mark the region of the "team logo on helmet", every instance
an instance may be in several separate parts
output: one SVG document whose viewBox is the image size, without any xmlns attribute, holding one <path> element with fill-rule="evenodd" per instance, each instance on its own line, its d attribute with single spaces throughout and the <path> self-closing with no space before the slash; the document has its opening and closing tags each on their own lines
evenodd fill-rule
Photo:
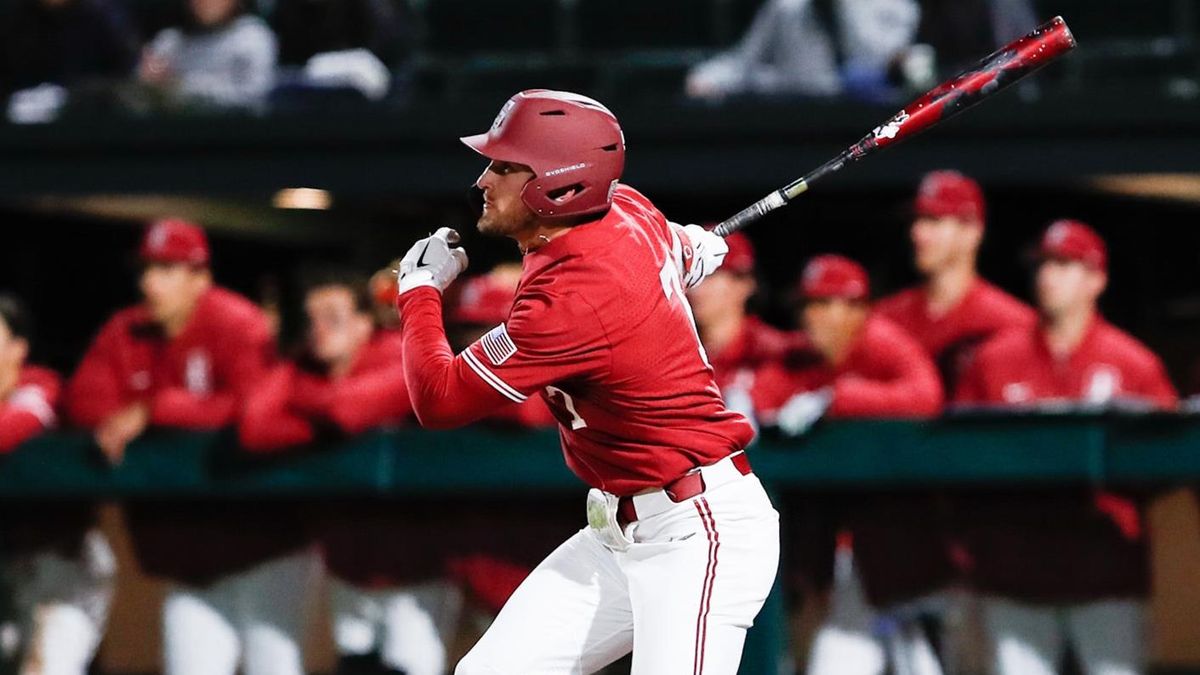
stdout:
<svg viewBox="0 0 1200 675">
<path fill-rule="evenodd" d="M 511 98 L 502 107 L 496 117 L 491 128 L 493 130 L 499 129 L 507 118 L 509 113 L 516 104 L 516 98 Z"/>
</svg>

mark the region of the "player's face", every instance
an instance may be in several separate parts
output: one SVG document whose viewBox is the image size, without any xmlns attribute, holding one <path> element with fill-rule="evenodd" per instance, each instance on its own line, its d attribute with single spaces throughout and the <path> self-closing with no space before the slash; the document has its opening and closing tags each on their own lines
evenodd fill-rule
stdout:
<svg viewBox="0 0 1200 675">
<path fill-rule="evenodd" d="M 847 352 L 856 339 L 866 318 L 867 308 L 866 302 L 835 298 L 809 300 L 804 307 L 802 315 L 802 323 L 814 347 L 832 364 L 836 364 Z"/>
<path fill-rule="evenodd" d="M 189 8 L 198 23 L 202 26 L 215 26 L 229 19 L 234 13 L 238 5 L 238 0 L 189 0 Z"/>
<path fill-rule="evenodd" d="M 28 345 L 26 341 L 13 335 L 10 328 L 4 320 L 0 317 L 0 382 L 10 379 L 10 375 L 15 374 L 23 366 L 28 353 Z"/>
<path fill-rule="evenodd" d="M 340 363 L 352 359 L 369 340 L 373 330 L 370 316 L 358 309 L 354 295 L 350 289 L 338 286 L 329 286 L 310 290 L 305 301 L 305 311 L 308 319 L 310 348 L 317 359 L 326 364 Z"/>
<path fill-rule="evenodd" d="M 1036 279 L 1036 289 L 1039 306 L 1045 316 L 1053 318 L 1094 306 L 1104 289 L 1107 279 L 1104 273 L 1094 269 L 1079 261 L 1050 258 L 1043 261 L 1039 266 Z"/>
<path fill-rule="evenodd" d="M 146 307 L 155 321 L 164 324 L 172 324 L 186 319 L 194 309 L 200 297 L 209 288 L 210 280 L 207 269 L 198 268 L 185 264 L 167 264 L 153 263 L 146 266 L 141 276 L 140 287 Z"/>
<path fill-rule="evenodd" d="M 740 315 L 755 290 L 755 281 L 752 275 L 733 273 L 719 270 L 710 276 L 701 284 L 688 291 L 688 298 L 696 321 L 701 329 L 718 322 L 724 317 L 733 314 Z"/>
<path fill-rule="evenodd" d="M 481 233 L 502 236 L 511 236 L 531 227 L 537 216 L 528 207 L 521 198 L 521 193 L 527 183 L 534 178 L 534 174 L 530 168 L 520 164 L 498 161 L 492 161 L 475 183 L 483 191 L 483 207 L 477 226 Z"/>
<path fill-rule="evenodd" d="M 976 223 L 970 223 L 952 216 L 938 218 L 921 216 L 914 221 L 909 232 L 914 252 L 914 262 L 917 269 L 922 275 L 931 275 L 959 263 L 965 259 L 972 259 L 981 241 L 982 227 Z"/>
</svg>

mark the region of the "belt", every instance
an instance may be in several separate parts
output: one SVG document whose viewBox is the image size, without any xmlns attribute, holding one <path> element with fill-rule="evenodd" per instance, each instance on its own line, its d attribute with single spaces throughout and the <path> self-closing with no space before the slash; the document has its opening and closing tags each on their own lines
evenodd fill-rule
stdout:
<svg viewBox="0 0 1200 675">
<path fill-rule="evenodd" d="M 642 495 L 627 496 L 619 499 L 617 511 L 618 522 L 625 524 L 636 522 L 641 517 L 649 517 L 665 510 L 675 504 L 686 501 L 702 494 L 708 489 L 712 489 L 741 476 L 750 475 L 752 471 L 749 460 L 744 451 L 740 451 L 711 465 L 692 469 L 678 479 L 666 485 L 660 490 Z"/>
</svg>

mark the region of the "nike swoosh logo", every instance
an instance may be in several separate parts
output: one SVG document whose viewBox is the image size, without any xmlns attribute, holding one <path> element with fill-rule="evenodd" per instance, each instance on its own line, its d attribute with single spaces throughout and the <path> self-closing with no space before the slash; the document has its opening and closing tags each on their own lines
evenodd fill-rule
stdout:
<svg viewBox="0 0 1200 675">
<path fill-rule="evenodd" d="M 425 267 L 424 258 L 426 253 L 429 247 L 429 243 L 427 242 L 425 247 L 422 252 L 417 262 L 417 267 Z"/>
</svg>

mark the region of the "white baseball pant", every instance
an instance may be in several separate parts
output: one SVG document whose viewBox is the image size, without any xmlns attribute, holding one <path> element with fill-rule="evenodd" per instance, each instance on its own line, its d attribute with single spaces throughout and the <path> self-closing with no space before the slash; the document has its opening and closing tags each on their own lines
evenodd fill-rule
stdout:
<svg viewBox="0 0 1200 675">
<path fill-rule="evenodd" d="M 103 636 L 114 587 L 116 567 L 115 558 L 106 538 L 97 528 L 84 535 L 79 558 L 67 558 L 55 552 L 41 552 L 25 555 L 6 561 L 6 574 L 14 589 L 13 599 L 18 621 L 17 638 L 25 647 L 20 670 L 22 675 L 82 675 L 86 673 Z"/>
<path fill-rule="evenodd" d="M 311 547 L 260 564 L 248 570 L 227 576 L 202 589 L 178 587 L 168 593 L 163 606 L 163 644 L 166 675 L 234 675 L 240 666 L 244 675 L 303 675 L 302 640 L 313 598 L 312 590 L 320 572 L 320 558 Z"/>
<path fill-rule="evenodd" d="M 330 578 L 334 640 L 340 655 L 365 655 L 377 651 L 385 667 L 410 675 L 443 675 L 446 670 L 446 638 L 451 636 L 461 613 L 462 597 L 457 588 L 447 582 L 437 582 L 402 588 L 367 590 Z"/>
<path fill-rule="evenodd" d="M 704 494 L 680 503 L 671 502 L 662 491 L 633 498 L 640 519 L 623 530 L 632 541 L 623 552 L 606 546 L 590 525 L 562 544 L 523 582 L 479 642 L 457 666 L 456 675 L 581 675 L 593 673 L 633 650 L 631 675 L 731 675 L 737 672 L 746 633 L 771 590 L 777 570 L 779 551 L 779 518 L 756 476 L 742 476 L 728 459 L 701 470 L 708 488 Z"/>
<path fill-rule="evenodd" d="M 1071 642 L 1083 675 L 1139 675 L 1145 671 L 1144 638 L 1144 605 L 1137 600 L 1112 600 L 1061 606 L 1034 606 L 995 597 L 987 597 L 982 600 L 984 624 L 992 644 L 993 672 L 997 675 L 1056 675 L 1067 640 Z"/>
</svg>

